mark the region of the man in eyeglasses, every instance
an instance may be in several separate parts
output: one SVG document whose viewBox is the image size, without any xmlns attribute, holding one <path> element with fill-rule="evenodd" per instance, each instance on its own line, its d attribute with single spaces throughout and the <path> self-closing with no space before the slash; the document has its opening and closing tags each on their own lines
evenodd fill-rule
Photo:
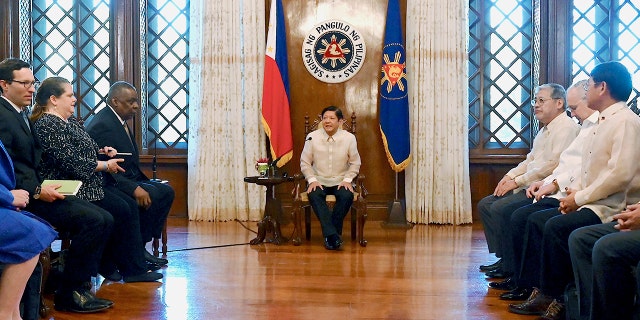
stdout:
<svg viewBox="0 0 640 320">
<path fill-rule="evenodd" d="M 500 242 L 503 246 L 503 268 L 514 274 L 501 282 L 491 282 L 489 286 L 496 289 L 509 291 L 501 294 L 499 299 L 508 300 L 524 300 L 528 298 L 535 287 L 539 286 L 538 277 L 520 273 L 524 251 L 526 255 L 525 264 L 536 263 L 540 258 L 538 247 L 541 240 L 531 236 L 526 232 L 527 220 L 529 215 L 535 212 L 551 208 L 558 208 L 560 204 L 560 199 L 567 196 L 566 188 L 575 189 L 580 187 L 581 177 L 582 149 L 591 137 L 598 120 L 598 112 L 588 107 L 584 85 L 588 80 L 581 80 L 570 87 L 567 92 L 567 100 L 571 114 L 582 124 L 580 132 L 571 144 L 560 155 L 559 164 L 553 171 L 551 175 L 542 180 L 532 183 L 527 190 L 527 195 L 535 198 L 536 202 L 519 208 L 513 212 L 506 212 L 500 219 L 502 233 Z"/>
<path fill-rule="evenodd" d="M 560 199 L 560 210 L 550 209 L 536 212 L 530 215 L 527 222 L 527 234 L 540 240 L 539 249 L 541 258 L 535 263 L 523 264 L 523 271 L 539 278 L 540 288 L 534 291 L 524 303 L 510 305 L 508 310 L 515 313 L 543 315 L 543 319 L 563 319 L 564 314 L 563 296 L 566 286 L 573 281 L 573 273 L 569 250 L 569 237 L 572 231 L 584 226 L 597 225 L 611 221 L 614 215 L 622 211 L 626 206 L 638 202 L 640 196 L 640 118 L 627 107 L 626 102 L 632 90 L 631 75 L 625 67 L 618 62 L 607 62 L 596 66 L 592 71 L 587 86 L 587 99 L 589 107 L 599 111 L 599 120 L 591 135 L 589 145 L 582 150 L 581 177 L 580 188 L 566 190 L 567 196 Z M 623 284 L 611 282 L 614 288 Z M 605 319 L 605 317 L 597 316 L 592 319 Z M 585 294 L 580 290 L 582 298 Z M 611 307 L 607 306 L 607 314 Z"/>
<path fill-rule="evenodd" d="M 29 64 L 19 59 L 10 58 L 0 62 L 0 90 L 2 94 L 0 98 L 0 138 L 13 161 L 16 180 L 16 188 L 29 191 L 31 197 L 26 210 L 38 215 L 62 232 L 70 233 L 72 241 L 65 259 L 65 266 L 60 286 L 54 296 L 55 309 L 60 310 L 85 313 L 103 310 L 112 306 L 114 302 L 98 298 L 86 287 L 86 283 L 90 283 L 91 276 L 96 275 L 102 252 L 113 226 L 113 217 L 106 211 L 88 202 L 73 196 L 63 196 L 52 186 L 41 186 L 42 180 L 38 172 L 42 151 L 42 147 L 32 130 L 33 124 L 27 119 L 25 111 L 31 103 L 37 84 Z"/>
<path fill-rule="evenodd" d="M 494 253 L 500 259 L 503 254 L 500 240 L 501 230 L 499 217 L 518 208 L 532 203 L 532 199 L 527 196 L 526 189 L 531 183 L 547 177 L 557 165 L 560 154 L 573 140 L 577 135 L 580 128 L 565 112 L 566 106 L 566 93 L 563 87 L 557 84 L 552 83 L 539 86 L 536 90 L 534 98 L 531 102 L 536 119 L 541 122 L 541 128 L 534 140 L 532 149 L 527 155 L 525 160 L 509 171 L 500 181 L 492 194 L 482 199 L 478 204 L 478 209 L 481 217 L 488 246 L 489 252 Z M 502 259 L 493 264 L 480 266 L 480 270 L 486 272 L 488 278 L 504 278 L 510 275 L 501 267 Z"/>
</svg>

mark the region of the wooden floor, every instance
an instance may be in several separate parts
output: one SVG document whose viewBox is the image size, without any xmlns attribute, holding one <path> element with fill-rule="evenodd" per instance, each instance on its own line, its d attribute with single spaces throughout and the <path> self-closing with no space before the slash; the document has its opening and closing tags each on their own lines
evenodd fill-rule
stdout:
<svg viewBox="0 0 640 320">
<path fill-rule="evenodd" d="M 255 236 L 256 223 L 246 223 L 248 229 L 238 222 L 191 222 L 181 219 L 169 219 L 169 265 L 161 270 L 165 277 L 161 282 L 126 284 L 106 281 L 100 277 L 93 280 L 98 296 L 114 300 L 114 308 L 95 314 L 79 314 L 51 311 L 49 319 L 63 320 L 124 319 L 182 320 L 205 319 L 535 319 L 530 316 L 520 316 L 507 312 L 507 302 L 498 299 L 499 291 L 489 289 L 484 274 L 478 272 L 478 264 L 495 260 L 487 251 L 481 225 L 452 226 L 418 225 L 408 230 L 382 228 L 380 222 L 369 222 L 364 230 L 369 243 L 365 249 L 354 242 L 346 241 L 342 251 L 328 251 L 323 248 L 319 227 L 314 224 L 312 240 L 297 247 L 288 243 L 280 246 L 268 243 L 252 246 L 247 243 Z M 283 227 L 283 234 L 291 235 L 291 225 Z M 49 306 L 52 297 L 47 296 Z"/>
</svg>

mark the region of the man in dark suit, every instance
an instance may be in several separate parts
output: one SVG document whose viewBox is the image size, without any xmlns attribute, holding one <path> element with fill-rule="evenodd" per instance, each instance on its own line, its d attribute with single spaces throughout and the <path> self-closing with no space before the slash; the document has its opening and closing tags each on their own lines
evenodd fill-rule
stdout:
<svg viewBox="0 0 640 320">
<path fill-rule="evenodd" d="M 175 196 L 174 190 L 168 184 L 150 180 L 140 168 L 138 148 L 127 121 L 133 117 L 139 108 L 139 101 L 136 89 L 129 83 L 120 81 L 113 84 L 110 89 L 107 99 L 108 106 L 99 111 L 86 126 L 87 131 L 99 145 L 108 145 L 113 147 L 121 153 L 129 153 L 133 155 L 124 157 L 125 161 L 119 164 L 126 172 L 113 175 L 119 189 L 133 197 L 137 202 L 140 209 L 140 221 L 142 237 L 145 244 L 155 237 L 160 237 L 162 231 Z M 145 250 L 145 257 L 148 262 L 161 265 L 169 263 L 166 259 L 156 257 Z"/>
<path fill-rule="evenodd" d="M 62 233 L 70 233 L 71 243 L 65 258 L 65 266 L 61 283 L 54 297 L 55 309 L 76 312 L 96 312 L 110 307 L 113 302 L 95 297 L 87 288 L 86 283 L 90 282 L 92 275 L 97 275 L 98 267 L 102 252 L 113 226 L 113 217 L 106 211 L 88 202 L 73 196 L 64 196 L 57 192 L 55 187 L 41 185 L 42 181 L 37 171 L 41 158 L 42 148 L 32 129 L 33 125 L 28 119 L 26 113 L 35 91 L 36 82 L 29 64 L 21 60 L 11 58 L 0 62 L 0 90 L 2 94 L 0 98 L 0 138 L 14 163 L 17 189 L 24 189 L 30 193 L 30 201 L 25 209 L 45 219 Z"/>
</svg>

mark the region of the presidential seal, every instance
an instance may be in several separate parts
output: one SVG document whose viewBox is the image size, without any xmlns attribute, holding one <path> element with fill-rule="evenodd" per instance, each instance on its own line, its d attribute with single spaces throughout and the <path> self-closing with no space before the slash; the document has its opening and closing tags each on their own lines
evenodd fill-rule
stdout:
<svg viewBox="0 0 640 320">
<path fill-rule="evenodd" d="M 366 47 L 362 35 L 352 26 L 345 22 L 337 20 L 327 20 L 314 26 L 313 30 L 305 37 L 302 48 L 302 56 L 303 62 L 309 73 L 319 80 L 328 83 L 340 83 L 348 80 L 354 76 L 360 69 L 363 65 L 366 54 Z"/>
</svg>

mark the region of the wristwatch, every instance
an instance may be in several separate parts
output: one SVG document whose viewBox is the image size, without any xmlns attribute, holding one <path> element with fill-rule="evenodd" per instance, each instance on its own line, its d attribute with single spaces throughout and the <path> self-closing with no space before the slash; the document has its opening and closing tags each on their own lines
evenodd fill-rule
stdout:
<svg viewBox="0 0 640 320">
<path fill-rule="evenodd" d="M 558 183 L 557 179 L 553 179 L 553 181 L 552 182 L 557 189 L 557 191 L 560 191 L 560 187 Z"/>
<path fill-rule="evenodd" d="M 37 186 L 34 192 L 33 197 L 33 198 L 37 200 L 38 199 L 40 198 L 41 188 L 41 186 Z"/>
</svg>

